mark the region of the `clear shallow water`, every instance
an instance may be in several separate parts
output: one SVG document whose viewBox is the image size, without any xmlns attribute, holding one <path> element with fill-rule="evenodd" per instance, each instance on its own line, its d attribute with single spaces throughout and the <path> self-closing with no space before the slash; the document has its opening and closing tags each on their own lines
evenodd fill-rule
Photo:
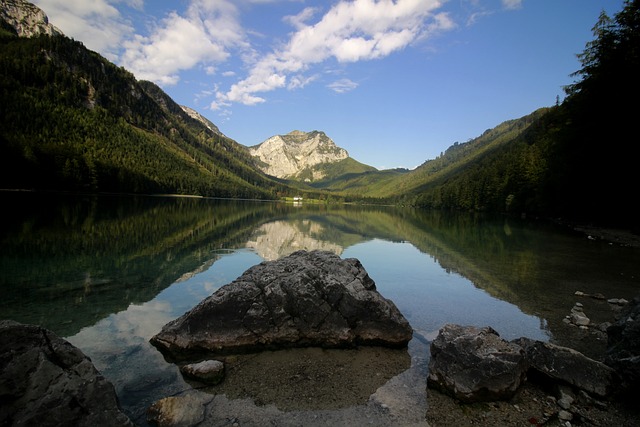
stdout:
<svg viewBox="0 0 640 427">
<path fill-rule="evenodd" d="M 492 327 L 508 340 L 522 336 L 561 343 L 567 327 L 561 322 L 576 300 L 575 290 L 629 299 L 640 292 L 640 254 L 637 249 L 617 247 L 537 223 L 374 207 L 295 206 L 273 203 L 174 198 L 40 196 L 32 194 L 6 194 L 6 204 L 15 208 L 2 229 L 0 288 L 6 297 L 0 304 L 0 317 L 44 325 L 83 350 L 116 388 L 124 410 L 137 422 L 144 425 L 145 409 L 156 400 L 192 388 L 182 378 L 175 365 L 169 364 L 148 341 L 165 323 L 177 317 L 258 262 L 279 258 L 299 249 L 321 249 L 360 259 L 382 295 L 395 303 L 417 332 L 409 347 L 410 366 L 379 387 L 375 393 L 368 389 L 362 392 L 373 397 L 361 404 L 327 411 L 301 409 L 301 413 L 328 421 L 341 414 L 373 414 L 382 407 L 406 421 L 419 421 L 427 408 L 425 393 L 428 344 L 446 322 Z M 584 301 L 586 314 L 605 319 L 613 315 L 605 302 Z M 248 406 L 259 413 L 260 405 L 241 403 Z"/>
</svg>

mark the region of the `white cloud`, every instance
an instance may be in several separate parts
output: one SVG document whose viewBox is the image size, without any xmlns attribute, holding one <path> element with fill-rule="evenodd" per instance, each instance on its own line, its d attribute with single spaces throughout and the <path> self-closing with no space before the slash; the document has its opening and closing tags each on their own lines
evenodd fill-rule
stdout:
<svg viewBox="0 0 640 427">
<path fill-rule="evenodd" d="M 433 14 L 442 5 L 440 0 L 360 0 L 348 1 L 342 0 L 337 3 L 315 24 L 306 24 L 317 13 L 317 9 L 307 8 L 297 15 L 284 18 L 297 29 L 284 46 L 256 61 L 247 78 L 236 83 L 226 92 L 219 92 L 212 107 L 238 102 L 248 105 L 253 105 L 266 101 L 258 94 L 284 87 L 295 88 L 301 87 L 296 77 L 291 77 L 292 82 L 286 83 L 289 75 L 297 76 L 312 66 L 332 58 L 345 63 L 382 58 L 407 46 L 427 33 L 451 28 L 452 24 L 445 14 Z M 344 91 L 349 85 L 342 88 L 336 86 L 331 88 Z"/>
<path fill-rule="evenodd" d="M 46 13 L 51 23 L 63 31 L 67 36 L 81 41 L 90 49 L 98 52 L 111 60 L 116 60 L 117 52 L 123 40 L 131 35 L 134 30 L 130 22 L 125 19 L 113 5 L 114 1 L 104 0 L 34 0 L 32 1 Z M 134 7 L 141 7 L 141 0 L 133 0 L 127 3 Z"/>
<path fill-rule="evenodd" d="M 506 9 L 511 9 L 509 10 L 516 9 L 521 9 L 523 0 L 502 0 L 503 7 Z"/>
<path fill-rule="evenodd" d="M 212 1 L 202 0 L 193 0 L 183 15 L 172 12 L 147 36 L 137 35 L 124 43 L 125 51 L 121 57 L 121 64 L 134 73 L 137 78 L 151 80 L 162 85 L 172 85 L 179 81 L 179 72 L 201 64 L 207 69 L 211 70 L 214 64 L 226 61 L 230 55 L 229 48 L 248 48 L 244 33 L 238 21 L 238 12 L 233 3 L 227 0 Z"/>
<path fill-rule="evenodd" d="M 144 0 L 121 0 L 132 8 L 139 10 L 143 10 L 144 2 Z"/>
<path fill-rule="evenodd" d="M 285 16 L 283 19 L 284 22 L 288 23 L 296 29 L 300 29 L 304 28 L 306 22 L 318 12 L 318 8 L 310 7 L 306 7 L 303 11 L 296 15 L 290 16 Z"/>
<path fill-rule="evenodd" d="M 349 79 L 345 78 L 339 80 L 332 83 L 327 86 L 335 92 L 340 94 L 343 93 L 348 92 L 358 87 L 358 83 L 352 81 Z"/>
<path fill-rule="evenodd" d="M 314 75 L 309 77 L 306 77 L 302 75 L 295 75 L 290 78 L 288 83 L 287 88 L 291 90 L 295 89 L 299 89 L 303 88 L 318 78 L 318 75 Z"/>
</svg>

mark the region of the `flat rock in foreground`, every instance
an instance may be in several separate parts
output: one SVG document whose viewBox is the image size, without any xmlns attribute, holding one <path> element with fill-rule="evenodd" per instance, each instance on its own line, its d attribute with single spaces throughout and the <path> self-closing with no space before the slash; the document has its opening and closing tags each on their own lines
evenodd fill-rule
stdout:
<svg viewBox="0 0 640 427">
<path fill-rule="evenodd" d="M 173 359 L 184 359 L 204 353 L 225 354 L 297 347 L 319 347 L 330 348 L 353 347 L 360 345 L 375 345 L 404 348 L 412 337 L 412 330 L 408 322 L 393 303 L 379 294 L 373 282 L 358 259 L 342 259 L 333 253 L 324 251 L 299 251 L 278 260 L 259 264 L 249 269 L 234 281 L 224 286 L 181 317 L 165 325 L 160 332 L 151 339 L 151 343 Z"/>
</svg>

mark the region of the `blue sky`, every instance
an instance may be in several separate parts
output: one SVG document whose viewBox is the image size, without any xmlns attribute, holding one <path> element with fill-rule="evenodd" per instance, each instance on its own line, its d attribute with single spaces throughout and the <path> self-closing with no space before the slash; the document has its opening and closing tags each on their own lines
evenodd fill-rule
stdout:
<svg viewBox="0 0 640 427">
<path fill-rule="evenodd" d="M 33 0 L 48 15 L 51 23 L 72 37 L 143 79 L 157 82 L 176 102 L 192 107 L 216 124 L 223 133 L 245 146 L 255 145 L 272 136 L 296 130 L 322 130 L 357 160 L 381 169 L 400 167 L 413 168 L 436 157 L 455 142 L 465 142 L 506 120 L 521 117 L 565 97 L 562 87 L 574 81 L 570 74 L 581 67 L 576 57 L 593 38 L 592 30 L 602 10 L 611 16 L 621 10 L 624 0 L 176 0 Z"/>
</svg>

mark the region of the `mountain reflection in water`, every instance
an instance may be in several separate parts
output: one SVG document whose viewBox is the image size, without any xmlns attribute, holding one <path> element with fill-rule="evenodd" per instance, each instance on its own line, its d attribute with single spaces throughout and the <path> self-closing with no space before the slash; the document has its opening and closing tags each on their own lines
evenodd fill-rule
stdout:
<svg viewBox="0 0 640 427">
<path fill-rule="evenodd" d="M 285 203 L 160 197 L 88 196 L 51 195 L 6 192 L 0 195 L 9 209 L 2 226 L 0 253 L 0 317 L 47 327 L 82 349 L 116 388 L 125 411 L 137 422 L 143 424 L 146 408 L 157 399 L 191 389 L 174 365 L 170 364 L 147 342 L 165 323 L 177 317 L 258 262 L 279 258 L 301 249 L 321 249 L 360 259 L 382 295 L 396 303 L 416 332 L 406 354 L 410 361 L 405 367 L 403 356 L 381 383 L 361 384 L 351 380 L 357 400 L 335 397 L 350 408 L 334 404 L 321 409 L 293 401 L 293 382 L 297 377 L 305 387 L 336 385 L 335 375 L 318 375 L 314 386 L 304 374 L 310 369 L 289 363 L 293 370 L 281 373 L 282 397 L 261 394 L 278 382 L 278 376 L 264 378 L 265 388 L 243 387 L 250 365 L 212 393 L 225 395 L 228 408 L 252 398 L 253 411 L 269 417 L 259 402 L 271 408 L 269 414 L 280 419 L 294 409 L 333 421 L 349 414 L 368 418 L 374 411 L 377 417 L 416 422 L 424 418 L 428 344 L 446 322 L 494 327 L 506 340 L 522 336 L 564 344 L 570 335 L 579 333 L 561 322 L 576 301 L 575 290 L 631 300 L 640 290 L 640 251 L 592 240 L 540 222 L 385 207 L 305 205 L 295 207 Z M 614 314 L 605 301 L 583 299 L 584 310 L 594 323 L 610 320 Z M 283 370 L 289 355 L 282 353 L 254 360 L 266 366 L 280 360 Z M 323 367 L 322 353 L 302 349 L 306 357 Z M 357 361 L 365 352 L 353 354 Z"/>
</svg>

